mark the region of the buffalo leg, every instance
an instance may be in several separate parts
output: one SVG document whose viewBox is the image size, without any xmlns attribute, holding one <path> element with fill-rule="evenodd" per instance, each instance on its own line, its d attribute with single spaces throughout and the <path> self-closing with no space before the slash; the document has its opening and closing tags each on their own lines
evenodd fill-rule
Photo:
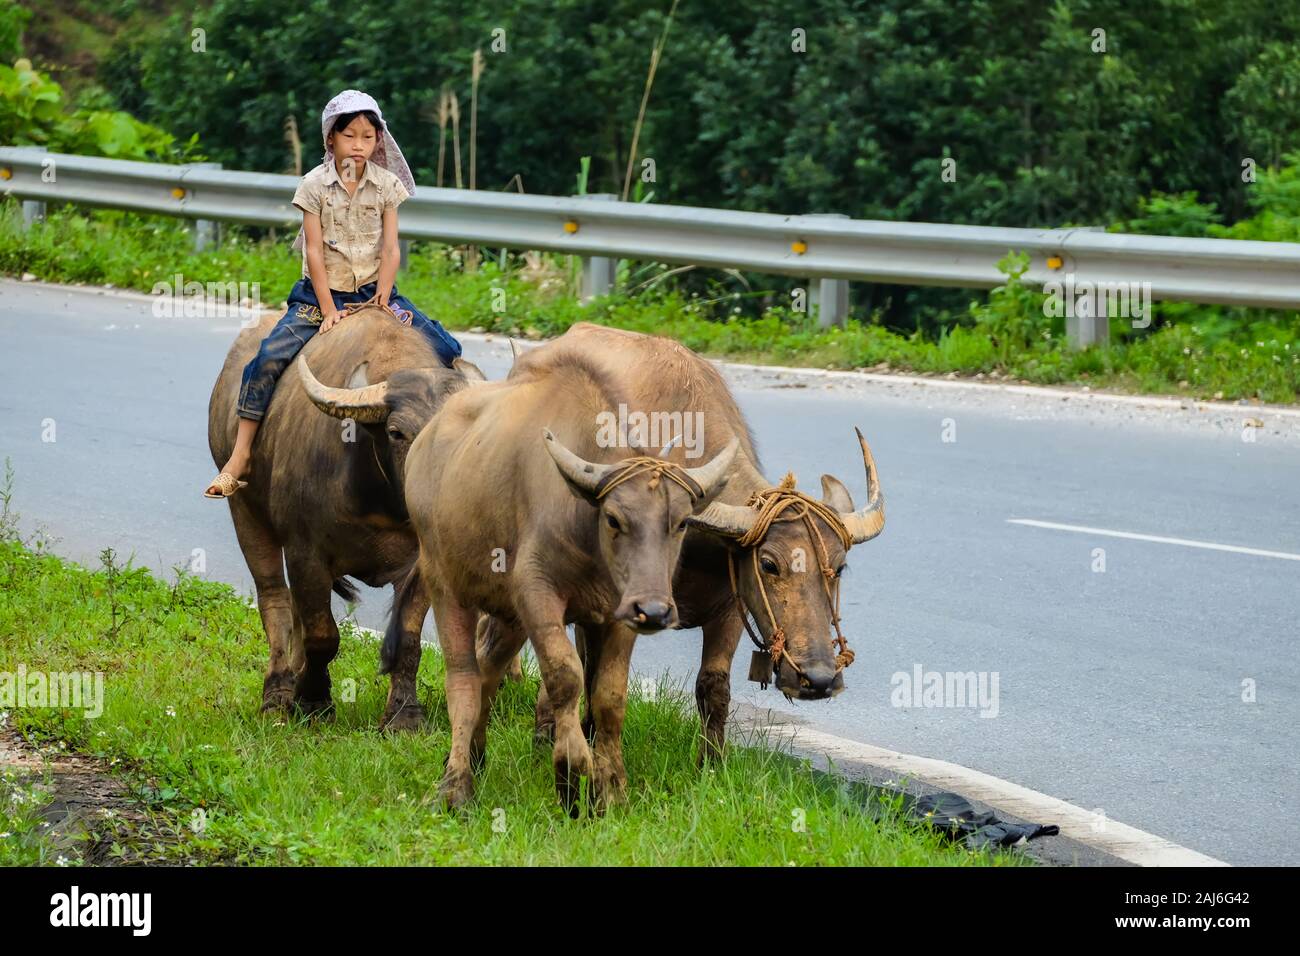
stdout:
<svg viewBox="0 0 1300 956">
<path fill-rule="evenodd" d="M 285 581 L 283 551 L 270 530 L 237 495 L 230 498 L 230 507 L 237 538 L 255 584 L 258 608 L 268 643 L 269 660 L 264 679 L 261 710 L 266 711 L 287 711 L 291 706 L 295 682 L 292 655 L 294 625 L 290 593 Z"/>
<path fill-rule="evenodd" d="M 395 623 L 400 629 L 401 636 L 399 649 L 391 670 L 389 695 L 380 725 L 382 729 L 398 731 L 419 730 L 425 726 L 426 713 L 418 698 L 417 677 L 421 654 L 421 633 L 424 620 L 430 607 L 427 590 L 417 581 L 414 587 L 401 591 L 395 591 L 395 606 L 392 613 L 399 618 Z"/>
<path fill-rule="evenodd" d="M 505 673 L 505 678 L 512 682 L 522 682 L 524 678 L 522 666 L 522 657 L 521 653 L 517 653 L 508 666 Z"/>
<path fill-rule="evenodd" d="M 733 609 L 703 625 L 703 640 L 700 671 L 697 676 L 695 692 L 702 728 L 702 737 L 697 761 L 701 765 L 710 758 L 721 757 L 724 748 L 726 723 L 730 705 L 730 672 L 740 635 L 741 621 Z"/>
<path fill-rule="evenodd" d="M 474 753 L 474 735 L 478 724 L 481 696 L 481 679 L 474 647 L 476 610 L 462 606 L 442 594 L 433 593 L 431 598 L 438 638 L 444 658 L 447 705 L 451 729 L 451 747 L 439 791 L 440 800 L 451 810 L 467 804 L 474 792 L 473 765 L 481 760 L 484 755 Z M 425 582 L 431 582 L 433 578 L 426 575 Z"/>
<path fill-rule="evenodd" d="M 581 727 L 579 716 L 579 699 L 582 689 L 582 666 L 576 650 L 568 639 L 564 624 L 564 606 L 558 596 L 534 594 L 519 609 L 520 619 L 537 655 L 543 680 L 555 719 L 555 739 L 553 758 L 556 787 L 562 804 L 571 815 L 579 813 L 579 797 L 582 777 L 592 780 L 592 753 Z"/>
<path fill-rule="evenodd" d="M 295 609 L 301 625 L 302 662 L 294 689 L 294 705 L 299 713 L 309 716 L 332 716 L 333 710 L 329 664 L 337 654 L 339 646 L 339 634 L 330 603 L 332 579 L 327 570 L 314 562 L 291 559 L 288 568 Z"/>
<path fill-rule="evenodd" d="M 555 736 L 555 715 L 546 688 L 545 680 L 542 680 L 539 686 L 535 708 L 535 724 L 533 738 L 534 743 L 539 745 L 553 743 Z"/>
<path fill-rule="evenodd" d="M 582 728 L 589 741 L 594 741 L 596 732 L 592 701 L 595 676 L 600 666 L 602 648 L 605 643 L 603 627 L 589 625 L 576 625 L 574 629 L 576 646 L 583 670 L 585 703 L 582 721 Z"/>
<path fill-rule="evenodd" d="M 632 629 L 622 624 L 614 624 L 588 630 L 588 711 L 593 720 L 595 731 L 593 793 L 598 811 L 603 812 L 610 806 L 623 802 L 626 797 L 626 778 L 622 749 L 622 733 L 626 710 L 629 667 L 636 636 Z M 594 664 L 590 653 L 596 651 Z"/>
<path fill-rule="evenodd" d="M 525 632 L 517 625 L 504 623 L 499 618 L 486 616 L 479 618 L 476 654 L 481 676 L 481 700 L 479 717 L 474 736 L 474 750 L 480 758 L 474 769 L 479 771 L 486 759 L 486 733 L 492 705 L 503 681 L 503 676 L 517 656 L 526 638 Z"/>
</svg>

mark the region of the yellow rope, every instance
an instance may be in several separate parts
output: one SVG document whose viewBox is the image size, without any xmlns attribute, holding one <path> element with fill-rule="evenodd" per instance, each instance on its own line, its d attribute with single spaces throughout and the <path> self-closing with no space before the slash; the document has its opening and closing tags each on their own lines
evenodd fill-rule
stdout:
<svg viewBox="0 0 1300 956">
<path fill-rule="evenodd" d="M 639 475 L 646 474 L 650 475 L 649 488 L 653 490 L 658 487 L 662 477 L 666 477 L 679 485 L 694 499 L 703 498 L 703 489 L 677 464 L 666 460 L 649 456 L 633 456 L 620 463 L 621 467 L 616 471 L 610 473 L 596 492 L 597 499 L 603 498 L 616 486 Z"/>
</svg>

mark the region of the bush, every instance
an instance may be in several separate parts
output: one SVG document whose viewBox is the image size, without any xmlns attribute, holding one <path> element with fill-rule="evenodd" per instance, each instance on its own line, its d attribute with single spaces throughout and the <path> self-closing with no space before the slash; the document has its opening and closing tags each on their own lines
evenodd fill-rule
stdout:
<svg viewBox="0 0 1300 956">
<path fill-rule="evenodd" d="M 170 133 L 139 121 L 125 112 L 84 108 L 68 111 L 62 88 L 45 73 L 35 70 L 27 59 L 17 59 L 12 67 L 0 64 L 0 144 L 16 146 L 45 146 L 49 151 L 147 161 L 178 162 L 198 161 L 203 158 L 197 147 L 197 135 L 180 145 Z"/>
</svg>

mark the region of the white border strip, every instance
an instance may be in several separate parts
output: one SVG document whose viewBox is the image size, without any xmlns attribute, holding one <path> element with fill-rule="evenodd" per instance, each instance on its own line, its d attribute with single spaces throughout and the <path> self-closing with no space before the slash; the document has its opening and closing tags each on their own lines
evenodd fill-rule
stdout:
<svg viewBox="0 0 1300 956">
<path fill-rule="evenodd" d="M 1300 561 L 1300 554 L 1266 550 L 1185 539 L 1072 525 L 1030 519 L 1008 518 L 1008 523 L 1032 527 L 1158 543 L 1289 560 Z"/>
<path fill-rule="evenodd" d="M 755 721 L 755 727 L 825 756 L 830 761 L 856 760 L 888 768 L 902 777 L 914 778 L 998 808 L 1026 820 L 1055 823 L 1060 826 L 1060 835 L 1140 866 L 1230 866 L 1227 863 L 1085 809 L 1040 792 L 950 762 L 906 754 L 841 738 L 806 726 Z"/>
</svg>

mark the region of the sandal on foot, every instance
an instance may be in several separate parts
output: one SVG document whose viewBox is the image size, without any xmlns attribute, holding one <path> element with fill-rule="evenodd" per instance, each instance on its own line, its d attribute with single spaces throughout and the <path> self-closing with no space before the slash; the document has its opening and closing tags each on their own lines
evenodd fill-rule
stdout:
<svg viewBox="0 0 1300 956">
<path fill-rule="evenodd" d="M 232 475 L 226 472 L 222 472 L 209 484 L 208 489 L 217 488 L 220 493 L 212 494 L 209 490 L 205 490 L 204 496 L 208 498 L 226 498 L 248 485 L 247 481 L 237 479 Z"/>
</svg>

